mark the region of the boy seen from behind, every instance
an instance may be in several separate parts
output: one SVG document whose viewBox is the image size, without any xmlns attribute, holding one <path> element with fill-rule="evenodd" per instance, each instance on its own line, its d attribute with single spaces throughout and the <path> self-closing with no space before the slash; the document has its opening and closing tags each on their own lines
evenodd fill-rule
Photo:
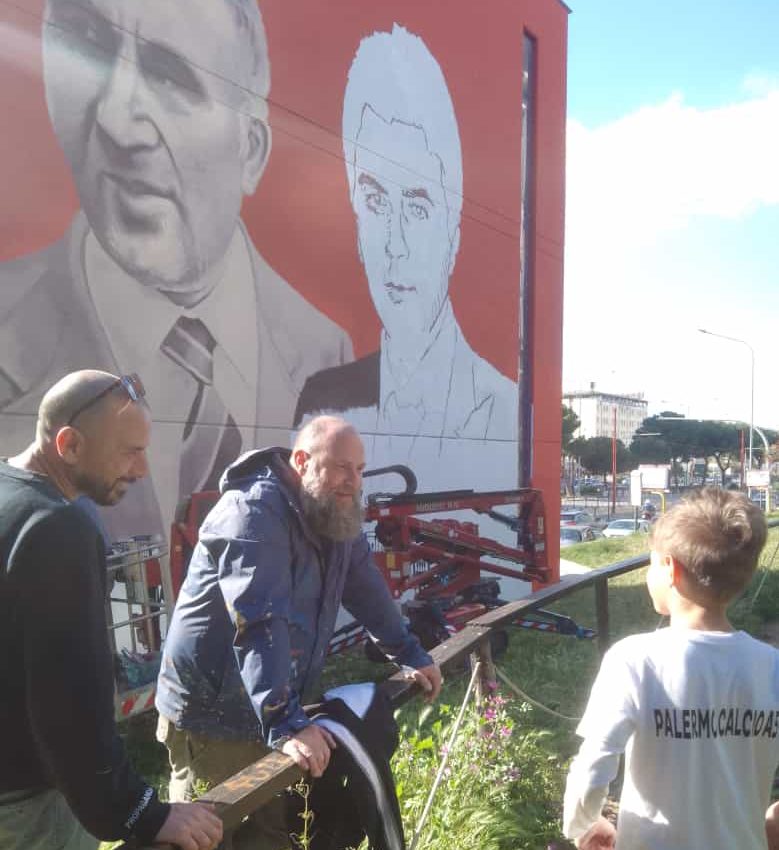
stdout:
<svg viewBox="0 0 779 850">
<path fill-rule="evenodd" d="M 730 626 L 727 606 L 746 588 L 754 572 L 768 532 L 761 512 L 743 494 L 706 487 L 684 499 L 656 523 L 646 583 L 656 612 L 671 619 L 669 627 L 623 639 L 606 652 L 577 732 L 584 740 L 568 774 L 564 805 L 564 833 L 584 850 L 618 847 L 627 850 L 732 850 L 766 850 L 765 820 L 774 773 L 779 762 L 779 651 Z M 621 753 L 627 757 L 617 830 L 600 814 L 611 781 L 616 777 Z"/>
</svg>

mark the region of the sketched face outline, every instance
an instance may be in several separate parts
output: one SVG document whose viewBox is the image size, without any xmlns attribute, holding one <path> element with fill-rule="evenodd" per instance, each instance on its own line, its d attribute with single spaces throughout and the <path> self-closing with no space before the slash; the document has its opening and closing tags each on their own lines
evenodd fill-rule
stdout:
<svg viewBox="0 0 779 850">
<path fill-rule="evenodd" d="M 224 50 L 225 45 L 240 40 L 236 22 L 227 2 L 187 0 L 186 26 L 181 25 L 182 2 L 151 0 L 48 0 L 43 25 L 44 75 L 47 103 L 54 131 L 69 164 L 83 210 L 101 246 L 128 273 L 143 283 L 172 292 L 187 292 L 211 265 L 224 255 L 235 230 L 243 195 L 253 193 L 268 154 L 269 137 L 265 123 L 235 108 L 242 91 L 235 81 L 245 81 L 248 49 Z"/>
<path fill-rule="evenodd" d="M 442 179 L 443 167 L 439 156 L 430 149 L 424 128 L 392 118 L 387 121 L 366 104 L 355 146 L 352 203 L 357 222 L 359 252 L 365 271 L 372 299 L 386 332 L 391 336 L 409 331 L 427 333 L 432 330 L 448 295 L 449 277 L 453 269 L 459 235 L 459 222 L 452 233 L 449 207 Z"/>
</svg>

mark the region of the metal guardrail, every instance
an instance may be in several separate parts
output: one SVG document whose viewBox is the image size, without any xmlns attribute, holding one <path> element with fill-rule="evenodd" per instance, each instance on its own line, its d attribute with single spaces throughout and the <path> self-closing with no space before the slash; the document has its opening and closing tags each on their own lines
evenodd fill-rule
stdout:
<svg viewBox="0 0 779 850">
<path fill-rule="evenodd" d="M 552 586 L 541 589 L 518 601 L 506 604 L 470 621 L 450 639 L 433 649 L 431 655 L 444 673 L 451 672 L 474 652 L 482 663 L 482 685 L 496 680 L 490 652 L 490 633 L 507 625 L 517 618 L 584 588 L 594 587 L 599 650 L 604 653 L 609 644 L 608 580 L 649 565 L 649 554 L 643 554 L 581 575 L 569 576 Z M 261 808 L 284 789 L 298 782 L 305 775 L 287 755 L 274 751 L 204 794 L 199 800 L 213 804 L 224 825 L 226 834 L 235 829 L 246 816 Z M 419 686 L 405 679 L 402 673 L 397 673 L 379 685 L 388 695 L 395 708 L 421 693 Z M 122 846 L 128 850 L 174 850 L 170 845 L 155 845 L 151 847 L 140 847 L 128 843 Z"/>
</svg>

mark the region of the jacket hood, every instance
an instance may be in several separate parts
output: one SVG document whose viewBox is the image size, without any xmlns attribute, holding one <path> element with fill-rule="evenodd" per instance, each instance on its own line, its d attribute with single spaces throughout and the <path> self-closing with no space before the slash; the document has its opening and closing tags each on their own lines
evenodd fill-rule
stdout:
<svg viewBox="0 0 779 850">
<path fill-rule="evenodd" d="M 277 474 L 280 470 L 287 466 L 291 453 L 290 449 L 281 447 L 269 447 L 267 448 L 248 451 L 239 456 L 232 464 L 225 469 L 219 481 L 219 492 L 223 493 L 234 488 L 248 479 L 253 479 L 266 476 L 272 471 Z"/>
</svg>

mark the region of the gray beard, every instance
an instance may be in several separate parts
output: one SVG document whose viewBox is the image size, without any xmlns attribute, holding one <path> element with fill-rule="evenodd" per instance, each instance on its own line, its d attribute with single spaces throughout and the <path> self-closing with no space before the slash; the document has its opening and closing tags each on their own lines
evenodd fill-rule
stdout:
<svg viewBox="0 0 779 850">
<path fill-rule="evenodd" d="M 300 491 L 301 506 L 307 522 L 313 531 L 319 535 L 337 542 L 353 539 L 360 534 L 363 520 L 363 513 L 360 494 L 355 496 L 352 503 L 344 507 L 339 506 L 334 494 L 321 494 L 309 491 L 303 486 Z"/>
</svg>

